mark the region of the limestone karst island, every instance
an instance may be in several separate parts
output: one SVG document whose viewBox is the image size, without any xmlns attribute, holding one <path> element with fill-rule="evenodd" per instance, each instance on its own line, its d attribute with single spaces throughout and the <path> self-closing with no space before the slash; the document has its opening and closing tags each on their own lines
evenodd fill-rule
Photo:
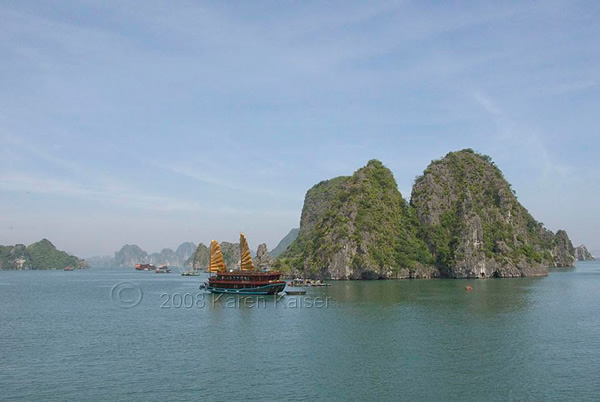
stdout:
<svg viewBox="0 0 600 402">
<path fill-rule="evenodd" d="M 470 149 L 449 153 L 441 159 L 433 161 L 415 181 L 409 203 L 400 193 L 392 172 L 376 159 L 370 161 L 351 176 L 339 177 L 318 183 L 306 193 L 298 236 L 277 260 L 277 268 L 294 275 L 332 279 L 477 278 L 541 276 L 548 275 L 548 267 L 572 267 L 575 261 L 575 250 L 566 232 L 562 230 L 553 233 L 536 220 L 518 200 L 515 191 L 489 156 L 479 154 Z"/>
</svg>

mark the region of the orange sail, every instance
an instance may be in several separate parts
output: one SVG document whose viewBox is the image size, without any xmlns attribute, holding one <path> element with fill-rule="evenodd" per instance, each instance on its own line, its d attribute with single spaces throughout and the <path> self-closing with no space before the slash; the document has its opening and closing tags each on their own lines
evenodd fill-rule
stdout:
<svg viewBox="0 0 600 402">
<path fill-rule="evenodd" d="M 247 241 L 244 234 L 240 232 L 240 246 L 241 264 L 240 269 L 243 271 L 255 271 L 255 269 L 252 258 Z"/>
<path fill-rule="evenodd" d="M 221 272 L 226 271 L 226 267 L 219 243 L 215 240 L 212 240 L 210 244 L 209 263 L 208 267 L 208 271 L 211 273 Z"/>
</svg>

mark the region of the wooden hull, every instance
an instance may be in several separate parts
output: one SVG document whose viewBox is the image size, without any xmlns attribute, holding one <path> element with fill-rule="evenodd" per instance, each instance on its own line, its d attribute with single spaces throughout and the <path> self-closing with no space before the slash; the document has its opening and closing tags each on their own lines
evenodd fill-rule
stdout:
<svg viewBox="0 0 600 402">
<path fill-rule="evenodd" d="M 213 293 L 222 294 L 245 295 L 273 295 L 281 292 L 285 287 L 285 281 L 273 283 L 267 285 L 252 287 L 237 288 L 219 287 L 215 287 L 208 285 L 206 287 L 207 290 Z"/>
</svg>

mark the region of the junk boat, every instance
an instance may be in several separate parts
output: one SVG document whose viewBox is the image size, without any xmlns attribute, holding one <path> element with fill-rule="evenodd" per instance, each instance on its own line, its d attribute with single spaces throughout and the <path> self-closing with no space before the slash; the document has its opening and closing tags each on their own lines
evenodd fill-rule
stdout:
<svg viewBox="0 0 600 402">
<path fill-rule="evenodd" d="M 251 255 L 245 235 L 241 232 L 240 237 L 240 245 L 241 257 L 240 270 L 228 272 L 223 257 L 219 243 L 215 240 L 211 240 L 208 271 L 212 274 L 205 284 L 205 289 L 213 293 L 217 293 L 243 295 L 273 295 L 283 291 L 286 285 L 285 281 L 279 279 L 281 275 L 277 271 L 267 272 L 261 272 L 256 269 L 253 263 Z"/>
<path fill-rule="evenodd" d="M 156 269 L 156 267 L 152 264 L 136 264 L 135 267 L 136 270 L 147 271 L 155 271 Z"/>
</svg>

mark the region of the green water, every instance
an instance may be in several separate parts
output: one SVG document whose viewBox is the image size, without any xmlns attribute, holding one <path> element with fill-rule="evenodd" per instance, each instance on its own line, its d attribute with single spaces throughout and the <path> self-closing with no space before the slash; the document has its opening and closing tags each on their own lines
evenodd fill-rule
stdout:
<svg viewBox="0 0 600 402">
<path fill-rule="evenodd" d="M 95 269 L 71 272 L 0 272 L 0 400 L 41 400 L 314 400 L 598 400 L 600 396 L 600 262 L 585 262 L 572 269 L 554 271 L 546 278 L 475 280 L 442 280 L 334 282 L 329 288 L 310 288 L 301 306 L 298 296 L 245 302 L 223 298 L 215 302 L 197 288 L 203 278 L 138 272 L 131 269 Z M 114 285 L 130 282 L 144 293 L 141 302 L 133 308 L 122 308 L 122 304 L 132 303 L 139 294 L 136 288 L 110 292 Z"/>
</svg>

